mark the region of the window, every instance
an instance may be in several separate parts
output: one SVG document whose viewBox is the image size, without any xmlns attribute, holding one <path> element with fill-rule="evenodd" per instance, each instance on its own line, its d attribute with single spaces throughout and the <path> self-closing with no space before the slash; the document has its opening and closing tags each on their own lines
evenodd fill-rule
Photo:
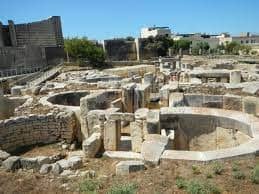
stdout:
<svg viewBox="0 0 259 194">
<path fill-rule="evenodd" d="M 241 44 L 243 44 L 243 40 L 241 40 Z"/>
</svg>

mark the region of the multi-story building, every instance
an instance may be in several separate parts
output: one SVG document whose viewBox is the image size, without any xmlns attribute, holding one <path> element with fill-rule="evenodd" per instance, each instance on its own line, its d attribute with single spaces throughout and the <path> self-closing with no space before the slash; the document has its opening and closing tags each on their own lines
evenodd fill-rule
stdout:
<svg viewBox="0 0 259 194">
<path fill-rule="evenodd" d="M 146 38 L 160 36 L 165 36 L 170 37 L 171 35 L 171 31 L 169 27 L 149 27 L 147 28 L 142 28 L 141 31 L 141 38 Z"/>
</svg>

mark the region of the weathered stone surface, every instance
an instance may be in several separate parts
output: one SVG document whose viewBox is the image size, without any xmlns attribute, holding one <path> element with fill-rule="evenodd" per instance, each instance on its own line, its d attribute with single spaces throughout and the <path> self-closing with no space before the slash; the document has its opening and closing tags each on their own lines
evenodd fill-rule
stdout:
<svg viewBox="0 0 259 194">
<path fill-rule="evenodd" d="M 52 170 L 51 170 L 54 175 L 60 175 L 58 174 L 62 173 L 63 169 L 59 163 L 56 163 L 52 165 Z"/>
<path fill-rule="evenodd" d="M 75 157 L 68 158 L 68 161 L 71 169 L 75 169 L 73 170 L 81 168 L 83 165 L 82 158 L 80 157 L 75 156 Z"/>
<path fill-rule="evenodd" d="M 176 107 L 183 106 L 184 104 L 184 95 L 183 93 L 175 92 L 174 93 L 170 93 L 169 96 L 169 107 Z"/>
<path fill-rule="evenodd" d="M 88 139 L 84 140 L 82 146 L 85 156 L 89 158 L 94 158 L 100 149 L 101 147 L 102 142 L 101 135 L 100 133 L 93 133 Z"/>
<path fill-rule="evenodd" d="M 142 145 L 141 152 L 145 162 L 149 165 L 153 166 L 154 165 L 158 165 L 159 163 L 160 157 L 165 149 L 168 143 L 168 137 L 154 134 L 152 135 L 148 135 Z"/>
<path fill-rule="evenodd" d="M 144 108 L 147 107 L 150 99 L 150 85 L 146 84 L 137 84 L 137 86 L 134 91 L 134 111 L 140 108 Z"/>
<path fill-rule="evenodd" d="M 55 162 L 60 165 L 63 170 L 66 169 L 77 169 L 81 168 L 83 164 L 82 159 L 83 158 L 76 156 L 72 156 L 74 157 L 71 157 L 67 159 L 63 159 L 59 161 Z"/>
<path fill-rule="evenodd" d="M 248 97 L 244 97 L 243 100 L 243 112 L 250 114 L 257 115 L 257 114 L 259 111 L 259 102 L 258 98 L 250 96 L 246 96 Z"/>
<path fill-rule="evenodd" d="M 230 84 L 237 84 L 241 82 L 241 71 L 235 70 L 231 71 L 230 72 L 230 82 L 229 80 Z"/>
<path fill-rule="evenodd" d="M 131 142 L 132 147 L 132 151 L 136 152 L 140 152 L 141 151 L 141 147 L 143 140 L 143 121 L 141 120 L 136 120 L 135 122 L 131 122 L 130 125 Z"/>
<path fill-rule="evenodd" d="M 51 162 L 49 157 L 43 156 L 39 156 L 35 158 L 37 158 L 38 167 L 39 165 L 40 167 L 45 164 L 49 164 Z"/>
<path fill-rule="evenodd" d="M 8 171 L 14 171 L 20 168 L 21 168 L 20 157 L 14 156 L 12 156 L 10 157 L 4 161 L 3 161 L 2 165 L 5 170 Z"/>
<path fill-rule="evenodd" d="M 39 168 L 38 161 L 37 163 L 37 158 L 21 158 L 20 161 L 21 164 L 21 168 L 26 169 L 35 169 Z"/>
<path fill-rule="evenodd" d="M 122 103 L 124 112 L 126 112 L 133 113 L 134 111 L 134 89 L 136 86 L 136 84 L 134 83 L 129 83 L 131 84 L 127 84 L 122 87 Z"/>
<path fill-rule="evenodd" d="M 145 168 L 144 163 L 141 161 L 131 160 L 129 161 L 123 161 L 119 162 L 116 166 L 116 175 L 127 175 L 132 172 L 136 172 L 142 170 L 146 169 Z"/>
<path fill-rule="evenodd" d="M 2 150 L 0 150 L 0 161 L 6 160 L 9 156 L 10 158 L 10 154 Z"/>
<path fill-rule="evenodd" d="M 159 110 L 150 110 L 147 115 L 147 132 L 150 134 L 160 134 L 160 114 Z"/>
<path fill-rule="evenodd" d="M 120 159 L 135 160 L 143 160 L 143 158 L 141 154 L 139 153 L 127 151 L 105 151 L 103 155 L 104 156 L 110 158 Z"/>
<path fill-rule="evenodd" d="M 42 174 L 47 174 L 52 170 L 52 166 L 54 165 L 51 164 L 43 164 L 40 169 L 39 173 Z"/>
<path fill-rule="evenodd" d="M 139 120 L 140 118 L 142 120 L 146 120 L 147 115 L 149 111 L 149 109 L 147 108 L 141 108 L 137 110 L 136 109 L 135 115 L 135 119 Z"/>
<path fill-rule="evenodd" d="M 231 110 L 242 111 L 242 97 L 234 95 L 224 95 L 223 98 L 223 109 Z"/>
<path fill-rule="evenodd" d="M 113 120 L 109 120 L 105 122 L 104 133 L 104 149 L 107 150 L 114 151 L 118 150 L 119 143 L 120 141 L 120 123 L 117 121 Z"/>
<path fill-rule="evenodd" d="M 105 110 L 91 110 L 93 111 L 89 111 L 87 115 L 87 121 L 88 133 L 88 137 L 90 137 L 93 133 L 97 132 L 101 133 L 102 131 L 100 130 L 104 130 L 100 127 L 102 125 L 103 125 L 105 118 Z M 95 126 L 99 126 L 99 127 L 98 128 Z"/>
</svg>

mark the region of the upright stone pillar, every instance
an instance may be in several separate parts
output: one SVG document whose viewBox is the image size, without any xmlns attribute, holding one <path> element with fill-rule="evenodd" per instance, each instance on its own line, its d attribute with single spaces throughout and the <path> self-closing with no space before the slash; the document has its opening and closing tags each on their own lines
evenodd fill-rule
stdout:
<svg viewBox="0 0 259 194">
<path fill-rule="evenodd" d="M 8 20 L 9 28 L 10 37 L 12 46 L 16 47 L 17 45 L 16 33 L 15 28 L 14 22 L 12 20 Z"/>
<path fill-rule="evenodd" d="M 241 82 L 241 71 L 237 70 L 234 70 L 230 72 L 230 84 L 237 84 Z"/>
<path fill-rule="evenodd" d="M 122 87 L 122 103 L 124 112 L 126 112 L 133 113 L 134 111 L 134 90 L 136 86 L 136 84 L 135 83 L 132 83 L 128 84 Z"/>
<path fill-rule="evenodd" d="M 150 110 L 147 114 L 147 132 L 150 134 L 159 134 L 161 133 L 160 128 L 160 111 L 158 110 Z"/>
<path fill-rule="evenodd" d="M 112 120 L 107 120 L 104 125 L 104 149 L 108 151 L 117 151 L 119 147 L 121 135 L 120 134 L 120 121 Z"/>
<path fill-rule="evenodd" d="M 3 26 L 1 22 L 0 23 L 0 47 L 4 47 L 4 43 L 3 32 Z"/>
<path fill-rule="evenodd" d="M 144 84 L 138 84 L 134 91 L 134 113 L 137 109 L 142 108 L 144 108 L 148 106 L 150 95 L 150 85 Z"/>
</svg>

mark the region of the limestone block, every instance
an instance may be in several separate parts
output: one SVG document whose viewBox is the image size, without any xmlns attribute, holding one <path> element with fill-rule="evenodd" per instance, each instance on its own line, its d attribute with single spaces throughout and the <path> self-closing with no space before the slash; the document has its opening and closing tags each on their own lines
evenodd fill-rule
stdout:
<svg viewBox="0 0 259 194">
<path fill-rule="evenodd" d="M 89 138 L 92 134 L 97 132 L 98 133 L 102 133 L 101 129 L 100 127 L 98 131 L 98 128 L 93 128 L 96 126 L 102 125 L 104 124 L 105 116 L 105 110 L 91 110 L 93 111 L 89 111 L 87 115 L 87 130 L 88 136 Z"/>
<path fill-rule="evenodd" d="M 242 111 L 242 97 L 234 95 L 224 95 L 223 98 L 223 109 L 231 110 Z"/>
<path fill-rule="evenodd" d="M 160 111 L 158 110 L 150 110 L 147 114 L 147 132 L 150 134 L 160 134 Z"/>
<path fill-rule="evenodd" d="M 2 162 L 2 167 L 7 171 L 12 171 L 12 172 L 20 168 L 21 168 L 20 157 L 14 156 L 12 156 Z"/>
<path fill-rule="evenodd" d="M 85 156 L 89 158 L 94 158 L 100 149 L 101 147 L 102 142 L 101 137 L 101 133 L 93 133 L 88 139 L 84 140 L 82 146 Z"/>
<path fill-rule="evenodd" d="M 217 108 L 222 108 L 223 106 L 223 97 L 220 95 L 204 95 L 203 98 L 203 102 L 202 106 L 204 107 Z"/>
<path fill-rule="evenodd" d="M 52 167 L 51 171 L 54 175 L 58 175 L 62 173 L 63 171 L 63 170 L 60 164 L 58 163 L 56 163 L 52 165 Z"/>
<path fill-rule="evenodd" d="M 146 120 L 147 115 L 149 111 L 149 109 L 147 108 L 141 108 L 137 110 L 136 109 L 135 115 L 135 119 L 138 120 Z"/>
<path fill-rule="evenodd" d="M 173 92 L 175 93 L 170 93 L 169 96 L 169 107 L 175 107 L 184 106 L 184 95 L 183 93 Z"/>
<path fill-rule="evenodd" d="M 40 169 L 39 173 L 42 174 L 48 174 L 52 169 L 53 165 L 51 164 L 43 164 Z"/>
<path fill-rule="evenodd" d="M 122 87 L 122 103 L 124 112 L 126 112 L 133 113 L 134 111 L 134 89 L 136 86 L 136 84 L 134 83 L 129 83 L 131 84 L 127 84 Z"/>
<path fill-rule="evenodd" d="M 25 86 L 15 86 L 11 88 L 11 95 L 21 95 L 21 90 L 25 88 Z"/>
<path fill-rule="evenodd" d="M 135 172 L 140 171 L 145 169 L 144 163 L 141 161 L 132 160 L 128 161 L 123 161 L 119 162 L 116 166 L 116 175 L 127 175 L 132 172 Z"/>
<path fill-rule="evenodd" d="M 114 151 L 118 150 L 118 148 L 120 140 L 120 123 L 117 121 L 113 120 L 109 120 L 105 122 L 104 131 L 104 149 L 107 150 Z"/>
<path fill-rule="evenodd" d="M 6 160 L 9 156 L 10 158 L 10 154 L 2 150 L 0 150 L 0 161 Z"/>
<path fill-rule="evenodd" d="M 146 84 L 137 84 L 137 87 L 135 88 L 134 95 L 134 111 L 140 108 L 144 108 L 147 107 L 150 100 L 150 85 Z"/>
<path fill-rule="evenodd" d="M 38 161 L 37 163 L 37 158 L 21 158 L 20 161 L 21 164 L 21 168 L 26 169 L 35 169 L 39 168 Z"/>
<path fill-rule="evenodd" d="M 230 70 L 230 84 L 237 84 L 241 82 L 241 71 L 236 70 L 232 70 L 231 72 Z"/>
<path fill-rule="evenodd" d="M 141 148 L 143 140 L 143 124 L 142 120 L 136 120 L 135 122 L 131 122 L 130 125 L 131 142 L 132 147 L 132 151 L 136 152 L 140 152 L 141 150 Z"/>
<path fill-rule="evenodd" d="M 199 94 L 184 94 L 184 101 L 186 106 L 195 107 L 202 107 L 203 105 L 203 95 Z"/>
<path fill-rule="evenodd" d="M 245 97 L 243 98 L 243 102 L 242 106 L 243 108 L 243 112 L 250 114 L 257 115 L 258 115 L 259 109 L 259 102 L 258 98 L 250 96 Z"/>
<path fill-rule="evenodd" d="M 145 163 L 152 166 L 160 164 L 159 163 L 160 158 L 166 147 L 168 143 L 168 138 L 164 136 L 158 135 L 152 135 L 150 136 L 148 135 L 146 140 L 143 142 L 141 150 L 141 153 L 144 159 Z"/>
</svg>

